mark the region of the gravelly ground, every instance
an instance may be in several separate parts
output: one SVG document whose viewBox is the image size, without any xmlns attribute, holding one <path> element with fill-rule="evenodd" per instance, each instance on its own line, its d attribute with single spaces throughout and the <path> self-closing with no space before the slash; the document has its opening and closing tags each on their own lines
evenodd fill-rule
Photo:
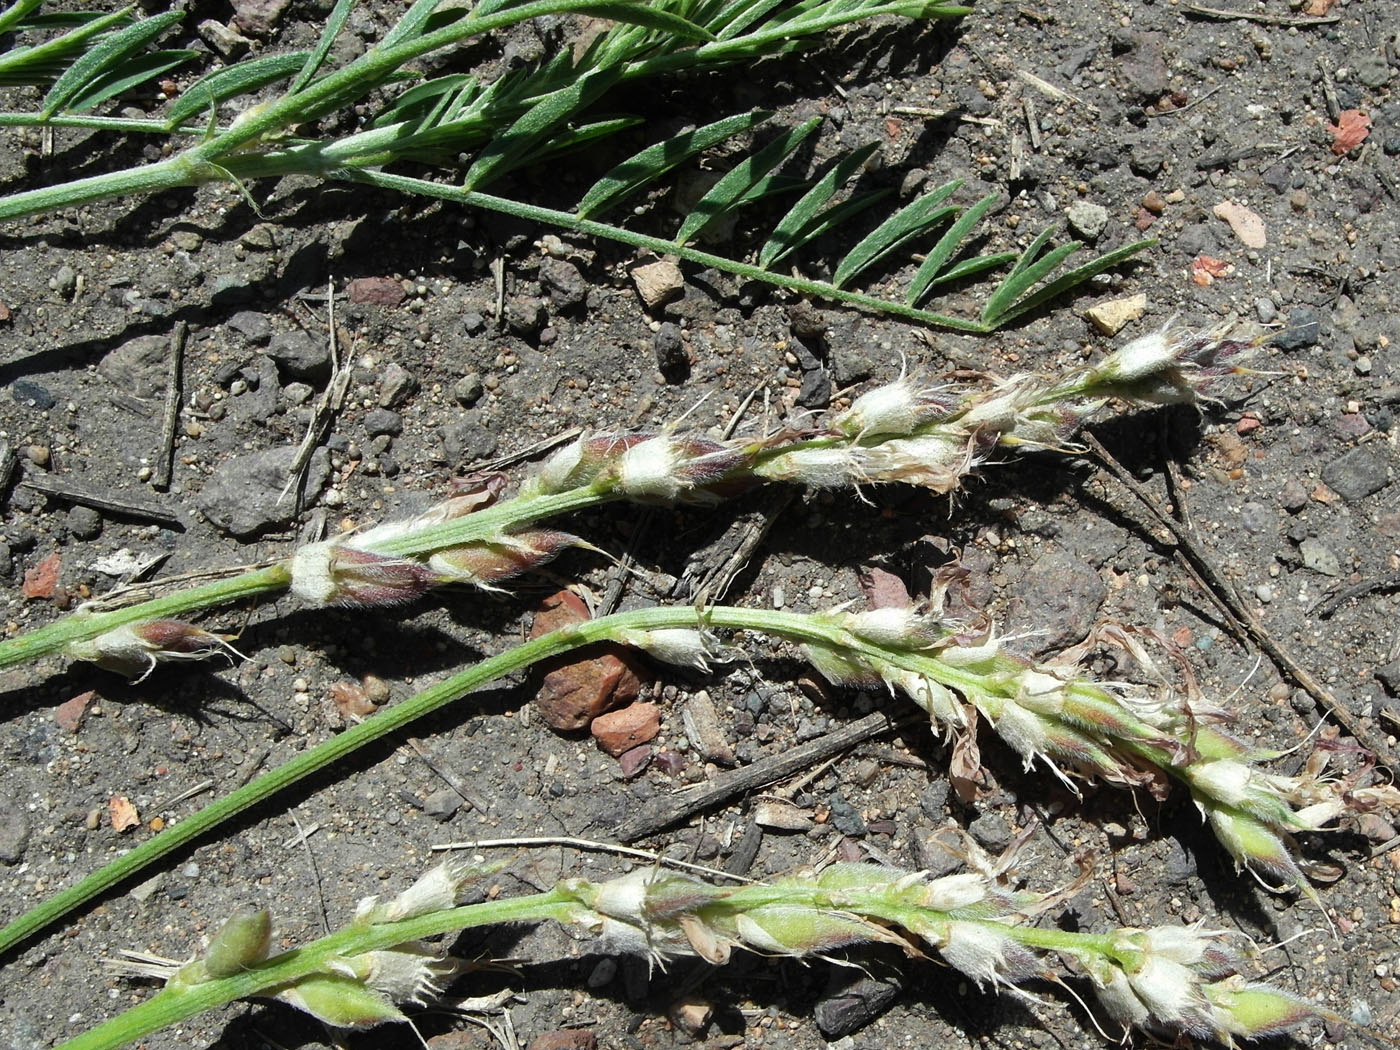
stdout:
<svg viewBox="0 0 1400 1050">
<path fill-rule="evenodd" d="M 1106 421 L 1095 432 L 1162 499 L 1170 468 L 1197 539 L 1285 647 L 1328 686 L 1364 730 L 1392 746 L 1400 720 L 1394 581 L 1324 614 L 1316 604 L 1335 589 L 1400 570 L 1393 424 L 1399 118 L 1394 0 L 1337 2 L 1330 22 L 1306 28 L 1198 16 L 1179 3 L 1037 5 L 983 1 L 955 33 L 884 32 L 737 78 L 704 78 L 658 91 L 651 136 L 762 100 L 788 122 L 825 113 L 817 157 L 876 139 L 882 164 L 872 178 L 903 194 L 963 177 L 959 201 L 1001 190 L 988 245 L 1018 245 L 1065 212 L 1105 250 L 1147 233 L 1161 243 L 1086 294 L 992 339 L 946 334 L 823 307 L 824 338 L 804 344 L 786 298 L 692 271 L 682 299 L 649 315 L 629 279 L 630 252 L 580 240 L 551 257 L 534 230 L 428 203 L 292 181 L 257 188 L 261 215 L 227 187 L 41 219 L 4 231 L 0 436 L 19 454 L 0 529 L 8 632 L 22 631 L 111 586 L 122 554 L 166 556 L 163 575 L 280 556 L 304 528 L 337 530 L 428 504 L 471 468 L 580 426 L 724 425 L 752 390 L 749 419 L 782 417 L 854 386 L 912 370 L 1057 371 L 1113 346 L 1083 316 L 1093 304 L 1143 293 L 1148 307 L 1118 341 L 1177 316 L 1202 327 L 1236 315 L 1278 328 L 1277 344 L 1213 406 Z M 641 803 L 712 775 L 684 738 L 681 709 L 706 691 L 741 764 L 759 761 L 893 700 L 806 689 L 794 655 L 754 645 L 758 664 L 656 678 L 663 723 L 650 766 L 631 778 L 586 735 L 559 735 L 531 714 L 531 687 L 512 683 L 474 697 L 419 731 L 437 763 L 467 778 L 486 810 L 462 804 L 404 739 L 348 763 L 4 962 L 0 1039 L 17 1048 L 51 1045 L 150 993 L 98 964 L 123 946 L 180 958 L 236 905 L 269 902 L 286 946 L 347 918 L 357 897 L 405 886 L 440 841 L 541 834 L 604 839 Z M 605 558 L 574 554 L 504 595 L 448 594 L 383 615 L 300 612 L 291 600 L 213 618 L 250 659 L 232 666 L 161 670 L 139 684 L 57 660 L 3 676 L 0 912 L 8 918 L 212 797 L 176 798 L 207 781 L 218 794 L 338 730 L 331 686 L 373 674 L 396 701 L 519 633 L 536 598 L 575 579 L 601 595 L 618 573 Z M 918 725 L 850 751 L 795 793 L 812 829 L 763 835 L 748 873 L 767 876 L 834 854 L 930 864 L 930 832 L 955 821 L 990 848 L 1037 821 L 1022 870 L 1041 889 L 1072 878 L 1071 852 L 1092 851 L 1098 875 L 1058 919 L 1085 927 L 1197 920 L 1290 944 L 1276 979 L 1383 1033 L 1396 1031 L 1400 856 L 1384 819 L 1304 845 L 1344 870 L 1322 893 L 1336 936 L 1307 901 L 1271 895 L 1229 869 L 1188 804 L 1089 789 L 1082 802 L 986 739 L 986 789 L 974 806 L 949 795 L 945 750 Z M 1128 494 L 1088 459 L 1041 456 L 988 469 L 956 502 L 893 490 L 805 498 L 786 505 L 729 599 L 812 610 L 863 597 L 860 573 L 882 567 L 916 594 L 949 548 L 961 549 L 992 612 L 1030 650 L 1074 644 L 1098 617 L 1156 628 L 1185 648 L 1203 691 L 1225 700 L 1260 743 L 1289 749 L 1317 725 L 1315 704 L 1238 639 Z M 511 1016 L 521 1044 L 560 1027 L 585 1026 L 607 1047 L 695 1042 L 666 1018 L 685 994 L 715 1005 L 706 1046 L 1097 1045 L 1082 1009 L 985 996 L 939 967 L 869 956 L 858 969 L 744 958 L 719 971 L 688 964 L 663 977 L 548 928 L 459 943 L 460 951 L 565 961 L 523 968 Z M 327 377 L 323 289 L 377 277 L 389 304 L 339 301 L 340 344 L 354 375 L 315 473 L 325 484 L 298 520 L 269 520 L 269 492 L 239 459 L 295 445 Z M 572 525 L 601 548 L 637 560 L 622 604 L 647 604 L 733 521 L 766 505 L 752 497 L 723 511 L 596 511 Z M 148 1045 L 304 1046 L 328 1042 L 320 1028 L 277 1007 L 234 1007 L 151 1039 Z M 2 173 L 13 189 L 133 158 L 105 141 L 61 134 L 47 155 L 36 137 L 7 131 Z M 753 800 L 739 800 L 643 844 L 723 867 L 752 829 Z M 179 321 L 190 324 L 173 485 L 153 490 L 169 337 Z M 620 859 L 551 848 L 501 882 L 507 894 L 567 873 L 618 873 Z M 171 528 L 44 495 L 24 480 L 81 486 L 163 510 Z M 1360 151 L 1332 153 L 1327 92 L 1374 123 Z M 1267 243 L 1248 249 L 1214 209 L 1228 201 L 1261 219 Z M 571 201 L 590 173 L 567 171 L 513 191 Z M 25 599 L 20 581 L 55 554 L 62 572 L 53 598 Z M 294 7 L 269 47 L 303 44 L 317 28 Z M 1317 1025 L 1296 1037 L 1309 1045 L 1361 1045 L 1357 1036 Z M 136 805 L 142 825 L 116 833 L 107 806 L 114 795 Z M 94 690 L 79 728 L 60 725 L 56 705 Z M 1201 255 L 1230 265 L 1211 285 L 1191 280 Z M 432 1045 L 486 1046 L 490 1037 L 470 1026 Z M 504 260 L 505 313 L 498 324 L 490 263 Z M 351 1045 L 411 1045 L 411 1032 L 351 1038 Z M 1285 19 L 1298 7 L 1271 0 L 1237 8 Z M 671 221 L 665 199 L 637 221 L 658 230 Z M 501 46 L 527 55 L 540 44 L 523 32 Z M 451 1032 L 451 1017 L 427 1014 L 424 1034 Z M 818 275 L 829 262 L 809 253 L 799 267 Z"/>
</svg>

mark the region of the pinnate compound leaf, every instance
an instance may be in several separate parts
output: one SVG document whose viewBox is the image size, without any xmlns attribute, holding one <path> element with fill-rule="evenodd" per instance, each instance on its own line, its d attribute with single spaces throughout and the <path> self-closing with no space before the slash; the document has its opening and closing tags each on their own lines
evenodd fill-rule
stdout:
<svg viewBox="0 0 1400 1050">
<path fill-rule="evenodd" d="M 28 28 L 27 17 L 40 6 L 43 0 L 18 0 L 0 13 L 0 33 L 6 33 L 18 28 Z"/>
<path fill-rule="evenodd" d="M 56 80 L 67 69 L 70 57 L 85 50 L 90 40 L 117 26 L 129 23 L 131 19 L 129 13 L 123 10 L 100 17 L 86 19 L 62 35 L 30 47 L 14 47 L 0 56 L 0 84 L 41 84 Z M 43 28 L 39 23 L 44 20 L 37 18 L 28 21 L 23 28 Z"/>
<path fill-rule="evenodd" d="M 861 272 L 890 254 L 911 239 L 936 226 L 957 212 L 957 207 L 943 204 L 961 185 L 961 181 L 953 181 L 923 195 L 890 216 L 851 250 L 837 267 L 831 283 L 841 288 Z"/>
<path fill-rule="evenodd" d="M 129 56 L 144 48 L 157 37 L 183 18 L 183 12 L 171 11 L 138 22 L 105 37 L 82 53 L 54 83 L 42 102 L 41 111 L 44 117 L 52 117 L 94 80 L 104 75 Z M 95 22 L 84 28 L 88 29 L 100 23 Z"/>
<path fill-rule="evenodd" d="M 578 13 L 612 20 L 670 34 L 686 39 L 704 42 L 712 41 L 715 37 L 708 30 L 681 16 L 665 10 L 661 6 L 639 0 L 614 2 L 600 1 L 579 4 Z"/>
<path fill-rule="evenodd" d="M 540 99 L 508 128 L 496 135 L 481 152 L 464 177 L 463 188 L 476 189 L 522 164 L 531 156 L 540 153 L 547 143 L 572 116 L 593 102 L 618 81 L 621 72 L 615 68 L 592 71 L 571 84 Z"/>
<path fill-rule="evenodd" d="M 648 147 L 612 169 L 599 179 L 584 195 L 576 208 L 580 218 L 591 218 L 613 207 L 691 157 L 734 136 L 748 131 L 772 115 L 766 111 L 754 111 L 729 117 L 705 126 L 688 131 Z"/>
<path fill-rule="evenodd" d="M 1002 316 L 1015 301 L 1083 246 L 1076 240 L 1042 253 L 1055 231 L 1055 227 L 1051 226 L 1042 231 L 1023 252 L 1011 270 L 991 293 L 982 311 L 981 318 L 984 322 L 990 322 Z"/>
<path fill-rule="evenodd" d="M 712 186 L 686 217 L 674 239 L 680 243 L 686 243 L 722 216 L 738 207 L 751 202 L 770 190 L 774 183 L 767 177 L 772 169 L 787 159 L 806 138 L 820 126 L 823 118 L 815 117 L 790 130 L 752 155 L 742 160 Z"/>
</svg>

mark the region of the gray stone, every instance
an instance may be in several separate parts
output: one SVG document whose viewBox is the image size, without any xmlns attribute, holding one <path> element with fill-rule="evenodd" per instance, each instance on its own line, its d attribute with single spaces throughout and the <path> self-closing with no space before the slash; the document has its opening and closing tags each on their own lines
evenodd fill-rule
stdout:
<svg viewBox="0 0 1400 1050">
<path fill-rule="evenodd" d="M 567 260 L 550 257 L 545 257 L 540 264 L 539 274 L 542 284 L 550 291 L 552 301 L 558 310 L 567 310 L 581 305 L 586 301 L 587 285 L 577 266 Z"/>
<path fill-rule="evenodd" d="M 1320 574 L 1332 577 L 1339 576 L 1341 571 L 1337 555 L 1322 541 L 1315 537 L 1308 537 L 1299 544 L 1299 550 L 1305 567 Z"/>
<path fill-rule="evenodd" d="M 402 432 L 403 420 L 400 414 L 391 410 L 383 408 L 376 408 L 367 413 L 364 418 L 364 426 L 367 433 L 372 437 L 383 435 L 396 435 Z"/>
<path fill-rule="evenodd" d="M 77 283 L 77 272 L 67 263 L 61 265 L 49 282 L 51 288 L 61 297 L 65 299 L 71 299 L 76 291 Z"/>
<path fill-rule="evenodd" d="M 1288 312 L 1287 327 L 1273 337 L 1272 344 L 1278 348 L 1287 352 L 1294 352 L 1316 345 L 1320 337 L 1320 321 L 1316 311 L 1307 307 L 1298 307 Z"/>
<path fill-rule="evenodd" d="M 1099 608 L 1107 594 L 1107 587 L 1093 567 L 1066 550 L 1056 549 L 1043 554 L 1037 559 L 1016 586 L 1017 593 L 1008 616 L 1008 622 L 1032 622 L 1043 627 L 1043 632 L 1025 640 L 1038 654 L 1059 649 L 1082 640 L 1095 621 Z"/>
<path fill-rule="evenodd" d="M 296 453 L 296 447 L 287 446 L 234 457 L 221 464 L 205 484 L 196 501 L 201 512 L 218 528 L 237 537 L 248 537 L 288 521 L 294 516 L 297 504 L 294 492 L 282 497 Z M 313 455 L 307 469 L 304 497 L 308 502 L 323 488 L 329 475 L 329 455 L 323 448 Z"/>
<path fill-rule="evenodd" d="M 1357 55 L 1352 65 L 1356 76 L 1361 83 L 1370 88 L 1379 88 L 1387 84 L 1391 76 L 1389 64 L 1384 56 L 1376 51 L 1365 51 Z"/>
<path fill-rule="evenodd" d="M 898 977 L 878 978 L 870 975 L 862 969 L 844 969 L 832 967 L 831 983 L 825 995 L 813 1008 L 813 1017 L 823 1037 L 829 1041 L 839 1039 L 871 1023 L 892 1006 L 902 992 L 903 986 Z M 882 973 L 897 972 L 882 969 Z"/>
<path fill-rule="evenodd" d="M 23 377 L 15 380 L 11 387 L 12 396 L 17 403 L 42 411 L 46 411 L 54 407 L 56 399 L 50 391 L 41 384 L 31 379 Z"/>
<path fill-rule="evenodd" d="M 830 402 L 832 387 L 830 377 L 826 369 L 820 367 L 804 373 L 801 386 L 796 400 L 798 406 L 815 409 L 825 408 Z"/>
<path fill-rule="evenodd" d="M 1163 868 L 1163 872 L 1169 885 L 1184 885 L 1196 874 L 1197 868 L 1194 857 L 1189 854 L 1176 839 L 1168 838 L 1167 843 L 1167 855 Z"/>
<path fill-rule="evenodd" d="M 949 846 L 950 840 L 948 836 L 940 836 L 925 828 L 921 828 L 915 831 L 914 840 L 915 860 L 920 869 L 926 871 L 935 878 L 951 874 L 961 869 L 965 863 L 963 858 Z M 946 814 L 940 813 L 938 819 L 942 819 Z"/>
<path fill-rule="evenodd" d="M 254 311 L 239 311 L 232 316 L 227 323 L 228 327 L 240 333 L 247 341 L 256 345 L 266 345 L 271 338 L 272 333 L 270 321 L 264 314 Z"/>
<path fill-rule="evenodd" d="M 1196 223 L 1184 226 L 1176 240 L 1176 247 L 1183 255 L 1194 257 L 1206 252 L 1217 250 L 1217 239 L 1215 231 L 1211 226 L 1203 223 Z"/>
<path fill-rule="evenodd" d="M 1067 208 L 1067 220 L 1072 231 L 1089 243 L 1095 242 L 1105 229 L 1109 218 L 1107 210 L 1103 206 L 1078 199 Z"/>
<path fill-rule="evenodd" d="M 1165 153 L 1157 144 L 1138 144 L 1131 149 L 1129 157 L 1129 167 L 1134 174 L 1147 178 L 1153 178 L 1160 173 L 1165 163 Z"/>
<path fill-rule="evenodd" d="M 144 399 L 148 399 L 163 395 L 166 387 L 170 346 L 168 336 L 148 335 L 132 339 L 106 354 L 98 365 L 98 372 L 124 394 Z"/>
<path fill-rule="evenodd" d="M 1296 478 L 1288 478 L 1285 482 L 1279 498 L 1281 506 L 1291 514 L 1296 514 L 1306 507 L 1308 500 L 1308 492 L 1300 480 Z"/>
<path fill-rule="evenodd" d="M 527 296 L 514 296 L 506 299 L 504 316 L 507 327 L 516 334 L 526 336 L 537 334 L 547 321 L 547 313 L 542 302 L 538 298 Z"/>
<path fill-rule="evenodd" d="M 1272 299 L 1265 297 L 1261 297 L 1255 300 L 1255 311 L 1259 321 L 1264 324 L 1271 323 L 1277 315 L 1277 308 Z"/>
<path fill-rule="evenodd" d="M 1164 53 L 1164 41 L 1161 33 L 1144 32 L 1136 36 L 1133 47 L 1119 62 L 1119 68 L 1129 94 L 1143 101 L 1156 100 L 1169 89 L 1170 75 Z"/>
<path fill-rule="evenodd" d="M 474 371 L 460 378 L 453 386 L 452 392 L 455 400 L 465 407 L 471 407 L 481 398 L 484 392 L 484 386 L 480 375 Z"/>
<path fill-rule="evenodd" d="M 392 362 L 386 367 L 379 380 L 378 389 L 379 403 L 383 408 L 394 409 L 401 407 L 418 388 L 418 382 L 412 373 L 396 362 Z"/>
<path fill-rule="evenodd" d="M 95 539 L 102 531 L 103 521 L 99 513 L 91 507 L 81 506 L 72 507 L 67 516 L 67 524 L 70 531 L 77 539 L 88 540 Z"/>
<path fill-rule="evenodd" d="M 652 345 L 658 369 L 669 382 L 680 382 L 688 375 L 690 367 L 689 357 L 685 350 L 680 328 L 675 323 L 667 322 L 661 325 L 654 335 Z"/>
<path fill-rule="evenodd" d="M 445 455 L 450 465 L 466 465 L 487 459 L 495 453 L 497 446 L 497 441 L 494 435 L 479 423 L 467 421 L 442 427 L 441 432 Z"/>
<path fill-rule="evenodd" d="M 445 822 L 451 819 L 460 807 L 462 801 L 459 795 L 453 789 L 445 788 L 431 794 L 424 800 L 422 812 L 440 822 Z"/>
<path fill-rule="evenodd" d="M 1004 817 L 995 812 L 986 812 L 979 816 L 968 826 L 968 831 L 976 842 L 987 850 L 998 853 L 1006 849 L 1014 838 L 1014 832 Z"/>
<path fill-rule="evenodd" d="M 1274 513 L 1260 503 L 1250 501 L 1242 505 L 1240 509 L 1240 522 L 1246 531 L 1256 535 L 1264 534 L 1273 532 L 1277 525 L 1277 519 Z"/>
<path fill-rule="evenodd" d="M 269 37 L 290 3 L 290 0 L 233 0 L 234 24 L 242 31 L 258 37 Z"/>
<path fill-rule="evenodd" d="M 29 839 L 30 829 L 26 814 L 23 808 L 15 799 L 8 795 L 0 795 L 0 863 L 11 865 L 18 863 L 23 857 Z"/>
<path fill-rule="evenodd" d="M 1327 486 L 1349 501 L 1359 500 L 1384 488 L 1388 482 L 1387 464 L 1367 446 L 1361 445 L 1326 464 L 1322 470 L 1322 477 Z"/>
<path fill-rule="evenodd" d="M 868 831 L 867 825 L 856 808 L 843 795 L 837 794 L 830 799 L 830 820 L 833 827 L 842 834 L 854 837 L 864 836 Z"/>
<path fill-rule="evenodd" d="M 331 362 L 329 346 L 324 340 L 318 340 L 301 330 L 276 335 L 269 344 L 267 353 L 285 376 L 293 379 L 316 380 L 325 378 L 330 374 Z"/>
</svg>

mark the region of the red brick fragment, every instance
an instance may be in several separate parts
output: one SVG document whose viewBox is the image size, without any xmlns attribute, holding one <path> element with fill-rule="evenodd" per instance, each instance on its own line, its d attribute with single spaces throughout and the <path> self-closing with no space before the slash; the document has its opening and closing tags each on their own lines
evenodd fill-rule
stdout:
<svg viewBox="0 0 1400 1050">
<path fill-rule="evenodd" d="M 655 704 L 643 702 L 631 704 L 627 707 L 600 715 L 591 722 L 590 731 L 601 748 L 609 754 L 616 757 L 655 738 L 659 734 L 661 721 L 660 708 Z"/>
<path fill-rule="evenodd" d="M 543 666 L 546 673 L 535 699 L 536 710 L 549 725 L 560 730 L 584 729 L 598 716 L 628 703 L 639 695 L 645 673 L 626 650 L 618 646 L 596 645 L 580 649 L 547 662 Z M 587 607 L 574 593 L 564 590 L 546 598 L 535 616 L 531 634 L 534 638 L 562 627 L 589 620 Z"/>
</svg>

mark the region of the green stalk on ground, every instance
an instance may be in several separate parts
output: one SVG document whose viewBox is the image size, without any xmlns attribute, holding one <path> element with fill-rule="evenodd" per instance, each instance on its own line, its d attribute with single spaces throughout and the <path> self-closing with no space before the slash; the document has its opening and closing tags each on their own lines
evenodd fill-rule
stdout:
<svg viewBox="0 0 1400 1050">
<path fill-rule="evenodd" d="M 38 0 L 19 0 L 0 15 L 0 28 L 42 41 L 0 53 L 0 81 L 47 88 L 38 110 L 0 112 L 0 127 L 64 128 L 170 138 L 171 155 L 159 161 L 0 197 L 0 223 L 105 200 L 211 183 L 234 184 L 251 203 L 255 181 L 289 175 L 353 181 L 499 212 L 681 258 L 749 279 L 937 326 L 990 333 L 1140 251 L 1152 241 L 1130 243 L 1066 270 L 1079 242 L 1050 247 L 1053 226 L 1032 239 L 1024 250 L 963 258 L 969 236 L 995 202 L 991 195 L 965 209 L 944 203 L 961 184 L 954 182 L 922 194 L 868 232 L 835 266 L 832 281 L 807 280 L 776 269 L 794 252 L 866 212 L 889 192 L 857 188 L 874 144 L 843 154 L 808 185 L 777 173 L 821 121 L 809 121 L 737 163 L 669 238 L 636 233 L 599 216 L 659 187 L 673 169 L 702 152 L 754 131 L 771 113 L 742 113 L 652 144 L 619 163 L 584 193 L 573 212 L 482 193 L 483 187 L 520 168 L 539 165 L 640 123 L 640 117 L 593 114 L 616 88 L 790 53 L 818 44 L 838 28 L 891 18 L 930 22 L 959 20 L 970 8 L 925 0 L 818 0 L 756 4 L 749 0 L 674 0 L 666 4 L 624 0 L 484 0 L 471 8 L 417 0 L 379 43 L 338 69 L 325 68 L 355 0 L 338 0 L 314 50 L 257 55 L 214 69 L 186 86 L 161 117 L 102 116 L 95 108 L 139 87 L 152 94 L 166 74 L 199 56 L 192 50 L 150 50 L 155 40 L 179 27 L 179 11 L 140 20 L 124 10 L 107 16 L 75 15 L 78 24 L 55 36 Z M 455 73 L 424 79 L 413 67 L 424 58 L 438 59 L 464 43 L 532 19 L 576 18 L 577 49 L 564 48 L 537 66 L 507 72 L 488 84 L 473 74 Z M 778 221 L 754 263 L 696 249 L 689 241 L 760 200 L 800 188 L 806 190 Z M 938 231 L 901 304 L 847 288 L 854 278 Z M 922 306 L 932 292 L 1010 264 L 1011 269 L 990 293 L 978 317 L 960 319 Z M 319 124 L 352 108 L 358 110 L 352 132 L 334 135 Z M 427 178 L 383 170 L 404 162 L 438 169 Z M 265 91 L 285 82 L 279 95 L 257 102 Z"/>
<path fill-rule="evenodd" d="M 602 883 L 570 878 L 537 895 L 454 908 L 463 886 L 487 873 L 449 860 L 388 902 L 366 897 L 346 928 L 297 949 L 267 959 L 272 920 L 267 911 L 232 915 L 201 954 L 184 963 L 141 958 L 129 970 L 167 980 L 164 989 L 150 1000 L 62 1045 L 59 1050 L 111 1050 L 233 999 L 259 995 L 282 1000 L 338 1028 L 361 1028 L 408 1019 L 398 1004 L 430 1002 L 459 971 L 455 960 L 439 958 L 423 938 L 492 924 L 554 920 L 598 937 L 602 952 L 639 954 L 660 967 L 676 957 L 697 956 L 720 966 L 738 949 L 794 958 L 821 958 L 868 943 L 894 945 L 917 958 L 924 944 L 938 951 L 946 963 L 980 985 L 1013 987 L 1035 978 L 1063 984 L 1056 960 L 1071 959 L 1086 975 L 1108 1015 L 1126 1028 L 1222 1040 L 1277 1035 L 1322 1012 L 1303 999 L 1245 977 L 1248 941 L 1229 932 L 1177 927 L 1125 928 L 1099 934 L 1030 926 L 1028 921 L 1064 897 L 1006 888 L 997 877 L 1015 858 L 992 860 L 970 845 L 968 872 L 940 878 L 867 864 L 841 864 L 816 873 L 726 888 L 664 871 L 646 868 Z"/>
<path fill-rule="evenodd" d="M 240 600 L 277 594 L 289 588 L 306 603 L 372 606 L 384 601 L 403 601 L 439 584 L 460 583 L 489 587 L 542 564 L 579 540 L 538 526 L 543 521 L 610 502 L 712 503 L 751 486 L 777 481 L 824 488 L 896 483 L 949 492 L 981 465 L 1020 451 L 1069 449 L 1074 433 L 1114 397 L 1133 407 L 1195 401 L 1205 387 L 1232 372 L 1255 341 L 1222 332 L 1195 334 L 1164 330 L 1135 339 L 1094 366 L 1055 380 L 1020 375 L 989 389 L 922 386 L 906 378 L 871 390 L 824 426 L 726 442 L 668 432 L 585 436 L 552 457 L 510 498 L 497 501 L 494 490 L 450 500 L 424 515 L 303 548 L 284 562 L 133 605 L 98 600 L 51 624 L 0 643 L 0 669 L 64 652 L 138 675 L 173 651 L 140 634 L 149 621 L 176 620 Z M 215 652 L 206 634 L 185 640 Z"/>
</svg>

